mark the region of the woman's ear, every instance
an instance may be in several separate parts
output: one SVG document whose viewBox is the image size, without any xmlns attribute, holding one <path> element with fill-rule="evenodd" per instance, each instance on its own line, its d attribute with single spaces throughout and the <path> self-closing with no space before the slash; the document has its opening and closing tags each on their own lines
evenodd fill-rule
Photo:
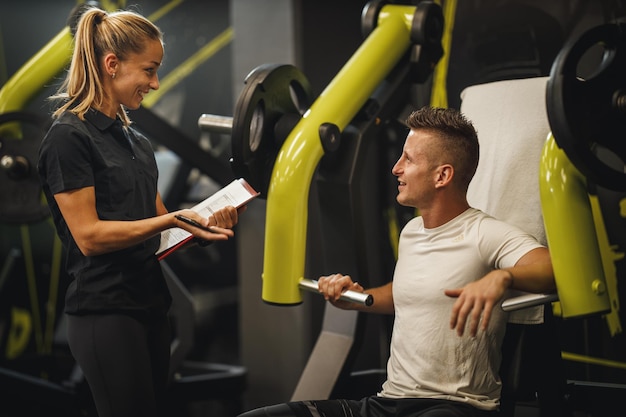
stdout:
<svg viewBox="0 0 626 417">
<path fill-rule="evenodd" d="M 107 74 L 113 78 L 115 78 L 115 75 L 118 69 L 119 63 L 119 61 L 117 57 L 114 53 L 107 53 L 104 57 L 103 61 L 104 65 L 104 69 L 106 73 Z"/>
</svg>

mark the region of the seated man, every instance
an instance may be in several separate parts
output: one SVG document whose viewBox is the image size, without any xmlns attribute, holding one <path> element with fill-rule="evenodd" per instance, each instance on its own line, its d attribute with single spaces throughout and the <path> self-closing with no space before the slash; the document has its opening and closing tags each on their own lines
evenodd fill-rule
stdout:
<svg viewBox="0 0 626 417">
<path fill-rule="evenodd" d="M 492 416 L 497 414 L 501 385 L 498 373 L 507 314 L 498 307 L 510 288 L 537 293 L 556 289 L 548 250 L 528 234 L 469 206 L 465 193 L 478 165 L 479 148 L 477 134 L 472 124 L 456 110 L 426 107 L 412 113 L 406 121 L 410 129 L 400 158 L 391 171 L 398 179 L 398 203 L 416 208 L 420 215 L 407 223 L 400 236 L 398 259 L 392 281 L 383 286 L 366 290 L 347 275 L 335 274 L 319 278 L 319 290 L 328 301 L 340 308 L 395 315 L 386 379 L 379 394 L 355 400 L 300 401 L 260 408 L 244 413 L 240 417 L 273 416 L 302 416 L 423 417 Z M 374 304 L 368 307 L 340 300 L 341 293 L 348 290 L 373 294 Z"/>
</svg>

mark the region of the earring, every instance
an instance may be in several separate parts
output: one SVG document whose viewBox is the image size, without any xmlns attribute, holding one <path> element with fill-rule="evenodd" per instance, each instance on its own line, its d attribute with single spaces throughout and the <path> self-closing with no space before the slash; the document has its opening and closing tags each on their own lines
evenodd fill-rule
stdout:
<svg viewBox="0 0 626 417">
<path fill-rule="evenodd" d="M 116 75 L 116 73 L 112 73 L 111 75 L 112 79 L 115 79 Z"/>
</svg>

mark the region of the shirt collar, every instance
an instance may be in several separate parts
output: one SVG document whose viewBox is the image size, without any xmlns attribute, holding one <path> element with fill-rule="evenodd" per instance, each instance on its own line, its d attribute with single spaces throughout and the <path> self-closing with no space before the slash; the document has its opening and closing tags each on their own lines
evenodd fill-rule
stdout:
<svg viewBox="0 0 626 417">
<path fill-rule="evenodd" d="M 103 113 L 91 107 L 85 114 L 85 118 L 97 128 L 101 131 L 104 131 L 108 129 L 115 123 L 122 123 L 119 118 L 113 119 L 107 116 Z"/>
</svg>

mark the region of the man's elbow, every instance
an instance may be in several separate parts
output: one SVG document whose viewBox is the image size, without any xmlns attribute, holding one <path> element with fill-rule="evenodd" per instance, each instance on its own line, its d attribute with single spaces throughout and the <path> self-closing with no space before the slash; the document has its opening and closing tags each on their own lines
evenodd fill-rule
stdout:
<svg viewBox="0 0 626 417">
<path fill-rule="evenodd" d="M 556 292 L 557 287 L 556 286 L 556 282 L 554 279 L 554 277 L 549 278 L 551 279 L 546 280 L 544 284 L 544 289 L 540 292 L 548 292 L 548 293 L 552 292 Z"/>
<path fill-rule="evenodd" d="M 556 281 L 553 268 L 551 262 L 548 262 L 545 267 L 546 269 L 544 273 L 545 279 L 543 280 L 543 284 L 545 288 L 542 292 L 555 292 L 557 288 L 556 285 Z"/>
</svg>

